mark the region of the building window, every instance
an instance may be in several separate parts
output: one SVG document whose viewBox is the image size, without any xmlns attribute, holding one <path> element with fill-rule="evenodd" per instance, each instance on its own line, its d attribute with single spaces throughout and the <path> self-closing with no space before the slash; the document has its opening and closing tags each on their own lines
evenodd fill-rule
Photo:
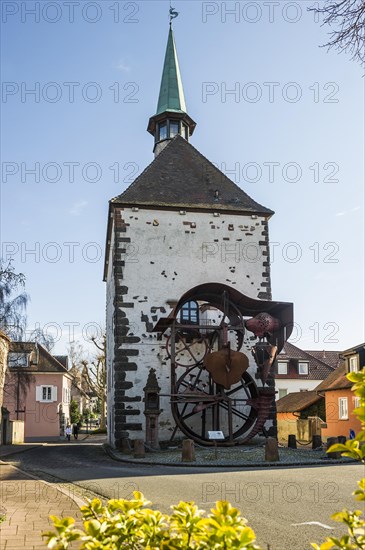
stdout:
<svg viewBox="0 0 365 550">
<path fill-rule="evenodd" d="M 9 352 L 8 357 L 8 364 L 9 368 L 18 367 L 28 367 L 29 365 L 29 354 L 27 353 Z"/>
<path fill-rule="evenodd" d="M 288 390 L 286 389 L 279 389 L 279 399 L 287 395 L 288 394 Z"/>
<path fill-rule="evenodd" d="M 179 122 L 174 121 L 170 121 L 170 138 L 172 138 L 176 136 L 179 132 Z"/>
<path fill-rule="evenodd" d="M 358 367 L 358 359 L 357 355 L 356 355 L 349 357 L 349 372 L 358 372 L 359 368 Z"/>
<path fill-rule="evenodd" d="M 183 324 L 199 324 L 199 307 L 196 301 L 191 301 L 184 304 L 181 309 L 180 316 L 180 322 Z"/>
<path fill-rule="evenodd" d="M 70 392 L 69 388 L 63 388 L 63 401 L 65 404 L 69 404 L 71 400 L 70 397 Z"/>
<path fill-rule="evenodd" d="M 348 418 L 348 401 L 347 397 L 343 397 L 345 398 L 339 398 L 338 402 L 339 406 L 339 419 L 342 420 L 347 420 Z"/>
<path fill-rule="evenodd" d="M 298 374 L 301 375 L 308 375 L 309 373 L 309 364 L 306 362 L 298 362 Z"/>
<path fill-rule="evenodd" d="M 42 400 L 45 401 L 51 401 L 52 397 L 52 387 L 50 386 L 43 386 L 42 389 Z"/>
<path fill-rule="evenodd" d="M 165 123 L 159 125 L 159 140 L 163 140 L 167 139 L 167 124 Z"/>
<path fill-rule="evenodd" d="M 357 396 L 353 398 L 354 400 L 354 408 L 357 408 L 361 406 L 361 398 Z"/>
<path fill-rule="evenodd" d="M 280 375 L 287 375 L 288 371 L 288 366 L 286 362 L 280 362 L 279 360 L 278 365 L 278 369 L 277 373 Z"/>
<path fill-rule="evenodd" d="M 57 401 L 57 387 L 55 386 L 49 386 L 43 385 L 45 386 L 37 386 L 36 389 L 36 401 L 43 402 L 52 402 Z"/>
<path fill-rule="evenodd" d="M 188 137 L 188 127 L 184 124 L 182 124 L 182 134 L 181 132 L 182 137 L 186 139 L 187 141 Z"/>
</svg>

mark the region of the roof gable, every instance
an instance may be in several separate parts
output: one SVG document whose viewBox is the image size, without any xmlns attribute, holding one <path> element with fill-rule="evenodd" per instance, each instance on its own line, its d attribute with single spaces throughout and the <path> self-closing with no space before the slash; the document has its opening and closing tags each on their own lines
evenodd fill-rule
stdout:
<svg viewBox="0 0 365 550">
<path fill-rule="evenodd" d="M 309 374 L 306 376 L 301 375 L 300 379 L 306 379 L 323 380 L 337 368 L 340 363 L 340 352 L 333 351 L 329 352 L 321 352 L 301 350 L 301 349 L 287 341 L 284 345 L 283 350 L 277 355 L 277 361 L 288 361 L 292 360 L 308 362 L 309 366 Z"/>
<path fill-rule="evenodd" d="M 344 362 L 315 388 L 315 392 L 327 391 L 332 390 L 347 389 L 352 387 L 353 383 L 348 380 L 346 376 L 347 370 L 346 362 Z"/>
<path fill-rule="evenodd" d="M 29 366 L 23 368 L 28 372 L 36 373 L 37 372 L 45 372 L 60 373 L 69 375 L 69 374 L 66 368 L 40 344 L 33 342 L 11 342 L 9 350 L 10 353 L 29 355 Z M 16 367 L 16 365 L 12 365 L 12 367 Z"/>
<path fill-rule="evenodd" d="M 177 134 L 151 163 L 122 194 L 112 199 L 111 203 L 131 206 L 152 207 L 170 207 L 202 209 L 217 211 L 234 211 L 252 214 L 272 215 L 273 211 L 259 204 L 252 199 L 212 163 L 207 159 L 185 139 Z"/>
</svg>

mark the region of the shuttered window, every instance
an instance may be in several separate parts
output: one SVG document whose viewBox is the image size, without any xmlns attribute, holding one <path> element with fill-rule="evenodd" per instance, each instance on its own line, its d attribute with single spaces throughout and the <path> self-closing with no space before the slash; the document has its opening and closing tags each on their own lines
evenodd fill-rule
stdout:
<svg viewBox="0 0 365 550">
<path fill-rule="evenodd" d="M 52 402 L 57 401 L 57 387 L 55 386 L 47 385 L 43 385 L 41 386 L 37 386 L 36 389 L 36 401 L 41 402 Z"/>
</svg>

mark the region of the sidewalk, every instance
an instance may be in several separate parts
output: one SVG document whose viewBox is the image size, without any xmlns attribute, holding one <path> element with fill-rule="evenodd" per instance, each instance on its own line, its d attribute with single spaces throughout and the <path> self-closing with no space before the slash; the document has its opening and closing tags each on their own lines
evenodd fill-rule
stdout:
<svg viewBox="0 0 365 550">
<path fill-rule="evenodd" d="M 0 445 L 0 459 L 16 453 L 30 450 L 34 448 L 49 444 L 53 444 L 64 443 L 65 439 L 63 438 L 58 441 L 46 442 L 23 443 L 19 444 L 7 445 Z M 77 441 L 81 442 L 89 438 L 92 434 L 81 433 Z"/>
<path fill-rule="evenodd" d="M 45 539 L 41 538 L 41 533 L 48 530 L 53 530 L 49 515 L 66 517 L 71 516 L 75 518 L 77 525 L 81 527 L 81 515 L 79 508 L 86 503 L 78 496 L 79 492 L 72 489 L 72 484 L 61 485 L 43 481 L 29 474 L 6 462 L 7 458 L 14 454 L 26 452 L 37 447 L 59 442 L 39 442 L 0 446 L 0 517 L 5 514 L 5 520 L 0 523 L 0 550 L 46 550 Z M 105 435 L 81 433 L 76 443 L 90 441 L 94 443 L 104 442 Z M 75 548 L 77 543 L 70 545 L 70 549 Z M 74 440 L 68 443 L 62 442 L 71 446 Z"/>
<path fill-rule="evenodd" d="M 85 503 L 75 496 L 70 497 L 65 490 L 59 488 L 50 483 L 39 480 L 8 464 L 0 463 L 0 495 L 1 513 L 5 513 L 5 519 L 0 525 L 0 550 L 17 550 L 21 549 L 32 550 L 38 550 L 47 548 L 44 539 L 42 541 L 41 532 L 53 529 L 48 515 L 71 516 L 78 520 L 82 517 L 78 508 Z"/>
</svg>

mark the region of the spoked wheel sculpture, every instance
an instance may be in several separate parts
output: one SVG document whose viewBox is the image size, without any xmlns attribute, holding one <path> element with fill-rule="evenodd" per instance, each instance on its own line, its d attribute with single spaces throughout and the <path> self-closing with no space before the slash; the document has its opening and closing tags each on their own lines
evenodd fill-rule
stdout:
<svg viewBox="0 0 365 550">
<path fill-rule="evenodd" d="M 208 438 L 208 431 L 222 431 L 226 435 L 225 444 L 237 444 L 240 437 L 242 443 L 251 431 L 258 418 L 258 406 L 259 394 L 256 384 L 250 375 L 245 372 L 237 383 L 226 389 L 221 385 L 215 383 L 211 375 L 202 364 L 187 369 L 176 382 L 176 394 L 172 404 L 172 412 L 177 425 L 185 435 L 204 445 L 210 445 L 214 443 Z"/>
<path fill-rule="evenodd" d="M 243 317 L 237 307 L 223 294 L 221 306 L 217 310 L 221 319 L 219 325 L 209 325 L 209 330 L 203 325 L 196 326 L 176 325 L 167 341 L 166 347 L 172 363 L 172 391 L 171 400 L 172 412 L 176 425 L 172 438 L 176 435 L 178 427 L 187 436 L 204 445 L 211 445 L 215 443 L 209 437 L 209 431 L 222 431 L 225 438 L 220 445 L 232 445 L 244 442 L 260 431 L 265 421 L 272 402 L 273 393 L 258 388 L 253 378 L 246 372 L 249 366 L 248 357 L 240 351 L 243 343 L 245 329 Z"/>
</svg>

